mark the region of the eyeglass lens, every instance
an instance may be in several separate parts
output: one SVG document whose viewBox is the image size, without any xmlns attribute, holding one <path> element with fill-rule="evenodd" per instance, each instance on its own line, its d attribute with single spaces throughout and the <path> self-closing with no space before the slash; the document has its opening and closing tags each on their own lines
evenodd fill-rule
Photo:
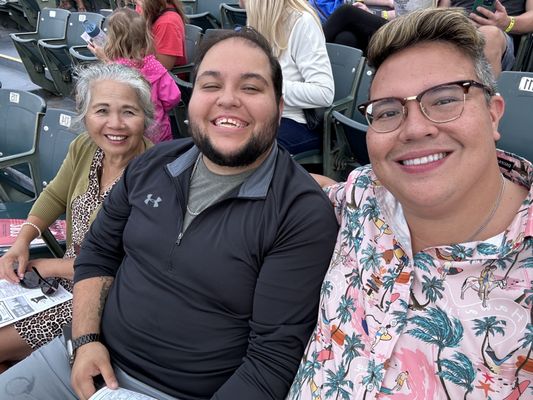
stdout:
<svg viewBox="0 0 533 400">
<path fill-rule="evenodd" d="M 31 270 L 26 272 L 23 279 L 20 280 L 20 285 L 26 288 L 31 289 L 41 287 L 42 292 L 47 295 L 52 295 L 57 291 L 59 287 L 59 283 L 57 279 L 51 278 L 43 278 L 40 274 L 34 265 Z"/>
<path fill-rule="evenodd" d="M 458 118 L 462 113 L 464 106 L 465 95 L 464 88 L 455 84 L 450 85 L 445 85 L 436 87 L 425 92 L 419 98 L 420 107 L 424 115 L 430 120 L 437 123 L 447 122 Z M 389 98 L 375 101 L 369 104 L 366 111 L 367 120 L 374 130 L 378 132 L 389 132 L 398 128 L 401 124 L 406 114 L 406 110 L 404 105 L 400 99 Z"/>
</svg>

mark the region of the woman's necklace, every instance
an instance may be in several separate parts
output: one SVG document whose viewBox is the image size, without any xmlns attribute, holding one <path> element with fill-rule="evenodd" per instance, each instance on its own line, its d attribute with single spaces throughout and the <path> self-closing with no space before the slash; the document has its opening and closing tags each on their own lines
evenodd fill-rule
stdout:
<svg viewBox="0 0 533 400">
<path fill-rule="evenodd" d="M 499 193 L 493 206 L 488 216 L 479 227 L 465 242 L 470 242 L 484 230 L 488 225 L 491 221 L 495 214 L 500 204 L 504 191 L 506 184 L 506 180 L 500 172 L 501 180 L 501 185 Z"/>
<path fill-rule="evenodd" d="M 192 216 L 196 217 L 197 216 L 202 212 L 204 211 L 205 207 L 204 208 L 200 207 L 197 211 L 193 211 L 190 207 L 189 204 L 189 200 L 186 207 L 188 213 Z M 197 158 L 193 167 L 193 169 L 190 178 L 190 183 L 192 183 L 193 178 L 197 170 L 200 161 L 201 153 Z M 190 195 L 189 198 L 190 200 Z"/>
<path fill-rule="evenodd" d="M 103 178 L 104 172 L 104 168 L 102 165 L 102 173 L 100 189 L 100 193 L 101 195 L 105 193 L 108 190 L 119 180 L 122 175 L 125 168 L 124 166 L 119 172 L 112 180 L 107 180 L 107 183 L 104 183 Z"/>
</svg>

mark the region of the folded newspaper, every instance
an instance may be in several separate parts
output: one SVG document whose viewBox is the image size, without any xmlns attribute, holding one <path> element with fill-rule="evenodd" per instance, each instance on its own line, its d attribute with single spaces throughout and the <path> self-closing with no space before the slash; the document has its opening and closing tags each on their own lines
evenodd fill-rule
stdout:
<svg viewBox="0 0 533 400">
<path fill-rule="evenodd" d="M 60 285 L 58 289 L 53 295 L 44 295 L 40 288 L 30 289 L 25 288 L 18 284 L 14 284 L 4 280 L 0 280 L 0 327 L 8 325 L 67 301 L 72 298 L 72 294 Z"/>
<path fill-rule="evenodd" d="M 89 400 L 156 400 L 158 399 L 139 393 L 135 392 L 122 388 L 112 390 L 106 387 L 103 387 L 89 398 Z"/>
</svg>

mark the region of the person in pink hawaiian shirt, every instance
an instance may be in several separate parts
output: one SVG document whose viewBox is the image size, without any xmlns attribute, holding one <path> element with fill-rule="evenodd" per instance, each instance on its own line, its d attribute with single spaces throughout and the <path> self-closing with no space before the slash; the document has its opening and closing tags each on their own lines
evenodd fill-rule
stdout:
<svg viewBox="0 0 533 400">
<path fill-rule="evenodd" d="M 318 322 L 287 398 L 295 399 L 525 399 L 533 396 L 533 334 L 532 315 L 533 293 L 533 166 L 528 160 L 497 150 L 495 143 L 499 138 L 498 123 L 504 111 L 504 100 L 496 94 L 493 75 L 483 53 L 483 40 L 462 11 L 441 9 L 419 10 L 386 24 L 373 38 L 367 55 L 376 72 L 370 91 L 370 101 L 358 107 L 368 119 L 367 143 L 371 164 L 354 170 L 346 181 L 326 188 L 341 225 L 330 267 L 322 286 Z"/>
</svg>

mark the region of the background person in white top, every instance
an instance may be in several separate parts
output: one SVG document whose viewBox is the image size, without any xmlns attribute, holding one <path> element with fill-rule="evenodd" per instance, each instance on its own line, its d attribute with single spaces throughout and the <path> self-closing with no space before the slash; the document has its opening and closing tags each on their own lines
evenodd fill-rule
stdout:
<svg viewBox="0 0 533 400">
<path fill-rule="evenodd" d="M 303 110 L 329 106 L 334 100 L 334 85 L 330 62 L 327 53 L 324 36 L 318 16 L 305 0 L 240 0 L 240 5 L 247 10 L 247 24 L 254 28 L 267 38 L 272 47 L 274 55 L 278 57 L 283 73 L 283 94 L 285 105 L 278 133 L 278 142 L 292 154 L 320 148 L 321 136 L 320 131 L 321 125 L 315 131 L 308 128 Z"/>
</svg>

